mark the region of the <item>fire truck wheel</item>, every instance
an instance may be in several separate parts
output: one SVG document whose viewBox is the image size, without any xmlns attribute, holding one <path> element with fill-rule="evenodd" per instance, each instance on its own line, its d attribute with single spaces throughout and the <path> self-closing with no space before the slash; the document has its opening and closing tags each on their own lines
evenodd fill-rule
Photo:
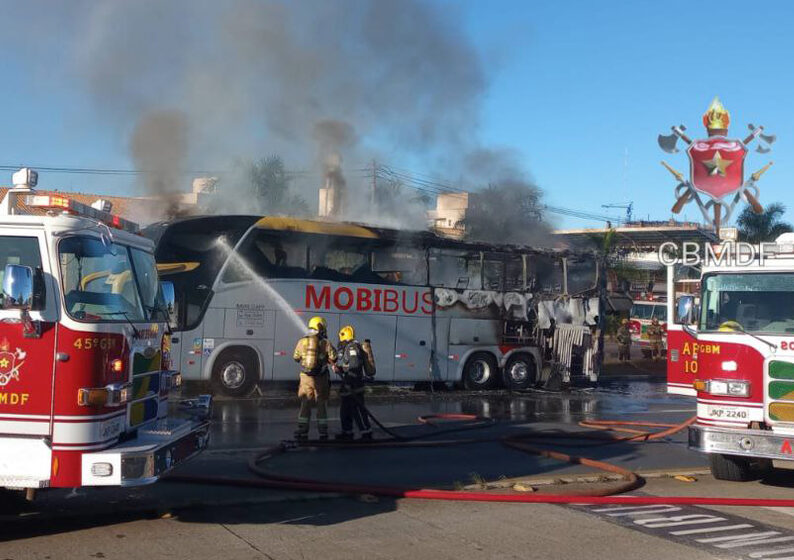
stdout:
<svg viewBox="0 0 794 560">
<path fill-rule="evenodd" d="M 518 353 L 511 356 L 506 363 L 504 370 L 504 383 L 506 388 L 510 390 L 524 390 L 532 388 L 537 383 L 537 373 L 535 361 L 531 354 L 523 353 Z"/>
<path fill-rule="evenodd" d="M 246 348 L 236 347 L 224 350 L 216 360 L 213 366 L 212 379 L 215 389 L 222 394 L 231 397 L 244 397 L 249 395 L 253 390 L 259 378 L 259 375 L 256 356 L 252 350 Z"/>
<path fill-rule="evenodd" d="M 751 459 L 743 457 L 727 455 L 713 454 L 709 454 L 711 474 L 718 480 L 733 481 L 738 482 L 750 480 L 757 477 Z"/>
<path fill-rule="evenodd" d="M 485 352 L 478 352 L 471 355 L 464 366 L 463 373 L 463 383 L 465 388 L 469 390 L 480 390 L 493 388 L 498 382 L 498 364 L 496 359 L 492 354 Z"/>
</svg>

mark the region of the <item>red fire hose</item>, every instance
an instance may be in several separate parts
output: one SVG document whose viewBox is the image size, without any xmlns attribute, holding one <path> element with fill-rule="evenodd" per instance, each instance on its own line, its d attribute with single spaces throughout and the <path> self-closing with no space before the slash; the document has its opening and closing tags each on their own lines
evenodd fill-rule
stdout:
<svg viewBox="0 0 794 560">
<path fill-rule="evenodd" d="M 178 482 L 287 490 L 352 494 L 369 494 L 383 497 L 461 501 L 568 504 L 681 505 L 758 506 L 794 507 L 794 499 L 758 499 L 673 496 L 621 496 L 611 495 L 637 489 L 644 481 L 636 474 L 627 469 L 605 462 L 529 445 L 528 441 L 551 440 L 558 448 L 564 440 L 591 440 L 592 446 L 631 442 L 644 442 L 668 437 L 684 429 L 694 422 L 694 417 L 680 424 L 670 424 L 639 422 L 597 421 L 580 422 L 580 426 L 593 429 L 599 432 L 530 432 L 497 438 L 470 438 L 426 441 L 426 438 L 494 425 L 494 421 L 467 414 L 440 414 L 419 417 L 419 422 L 434 426 L 436 421 L 473 421 L 473 424 L 435 431 L 409 438 L 376 440 L 368 443 L 309 442 L 304 446 L 355 449 L 370 449 L 374 447 L 423 447 L 456 445 L 497 441 L 511 448 L 568 463 L 590 466 L 609 473 L 621 475 L 624 480 L 620 486 L 575 494 L 563 492 L 552 494 L 539 493 L 527 494 L 464 491 L 372 485 L 326 481 L 278 475 L 267 471 L 261 464 L 274 456 L 289 451 L 290 447 L 283 444 L 268 448 L 249 459 L 249 468 L 258 478 L 241 478 L 189 475 L 169 475 L 168 480 Z M 665 428 L 659 431 L 641 430 L 637 428 Z M 600 432 L 619 432 L 628 435 L 618 436 Z"/>
</svg>

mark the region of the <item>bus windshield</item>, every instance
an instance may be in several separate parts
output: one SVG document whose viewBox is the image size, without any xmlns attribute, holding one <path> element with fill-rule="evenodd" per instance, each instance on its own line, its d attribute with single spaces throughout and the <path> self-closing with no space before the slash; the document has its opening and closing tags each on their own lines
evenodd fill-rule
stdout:
<svg viewBox="0 0 794 560">
<path fill-rule="evenodd" d="M 85 237 L 68 237 L 59 243 L 59 258 L 66 310 L 69 315 L 80 321 L 146 321 L 153 320 L 162 306 L 159 301 L 160 295 L 155 263 L 152 255 L 141 250 L 129 248 L 115 243 L 103 243 L 100 239 Z"/>
<path fill-rule="evenodd" d="M 700 329 L 708 331 L 720 330 L 729 331 L 744 331 L 755 334 L 787 334 L 794 333 L 794 300 L 791 296 L 794 291 L 794 273 L 784 273 L 721 273 L 706 276 L 703 281 L 702 307 L 700 321 Z"/>
</svg>

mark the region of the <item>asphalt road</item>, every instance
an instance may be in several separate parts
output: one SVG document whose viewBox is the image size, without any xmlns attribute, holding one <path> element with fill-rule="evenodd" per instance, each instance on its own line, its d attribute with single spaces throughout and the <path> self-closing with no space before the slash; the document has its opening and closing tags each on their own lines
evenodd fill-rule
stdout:
<svg viewBox="0 0 794 560">
<path fill-rule="evenodd" d="M 30 505 L 7 499 L 0 504 L 0 559 L 118 558 L 177 559 L 212 558 L 522 558 L 794 558 L 794 510 L 759 508 L 665 508 L 627 510 L 611 507 L 502 504 L 400 500 L 160 482 L 146 488 L 52 490 Z M 667 395 L 651 364 L 648 370 L 614 370 L 598 389 L 553 393 L 537 392 L 519 396 L 502 393 L 420 393 L 404 390 L 385 390 L 368 398 L 371 410 L 386 424 L 407 435 L 434 428 L 415 425 L 417 415 L 444 412 L 473 413 L 500 421 L 475 433 L 482 438 L 526 431 L 576 431 L 580 420 L 606 418 L 678 423 L 693 414 L 691 400 Z M 282 455 L 267 464 L 272 472 L 331 480 L 396 485 L 456 487 L 514 478 L 541 491 L 555 491 L 548 483 L 573 480 L 593 470 L 527 455 L 493 442 L 427 449 L 302 450 Z M 564 451 L 603 459 L 649 475 L 639 492 L 663 496 L 682 495 L 794 498 L 794 472 L 780 471 L 762 481 L 736 484 L 715 481 L 705 472 L 705 458 L 686 449 L 684 434 L 664 442 L 568 448 Z M 211 450 L 179 469 L 182 473 L 250 477 L 245 464 L 252 451 L 290 436 L 294 428 L 295 410 L 291 391 L 274 390 L 257 399 L 216 401 Z M 670 476 L 679 473 L 691 474 L 696 481 L 684 482 Z M 334 404 L 331 419 L 339 413 Z"/>
</svg>

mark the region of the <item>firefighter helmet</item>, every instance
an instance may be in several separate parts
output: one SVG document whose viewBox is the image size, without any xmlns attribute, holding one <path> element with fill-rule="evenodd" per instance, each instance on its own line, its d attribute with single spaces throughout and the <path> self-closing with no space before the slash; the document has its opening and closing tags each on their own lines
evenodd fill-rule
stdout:
<svg viewBox="0 0 794 560">
<path fill-rule="evenodd" d="M 355 337 L 355 333 L 354 328 L 350 325 L 346 325 L 340 329 L 339 334 L 338 332 L 340 342 L 347 342 L 353 340 Z"/>
<path fill-rule="evenodd" d="M 309 329 L 317 331 L 318 333 L 326 331 L 327 327 L 327 323 L 324 317 L 316 316 L 310 319 L 308 323 L 308 327 Z"/>
<path fill-rule="evenodd" d="M 622 325 L 628 325 L 629 321 L 627 320 L 629 319 L 623 318 L 621 322 Z"/>
</svg>

